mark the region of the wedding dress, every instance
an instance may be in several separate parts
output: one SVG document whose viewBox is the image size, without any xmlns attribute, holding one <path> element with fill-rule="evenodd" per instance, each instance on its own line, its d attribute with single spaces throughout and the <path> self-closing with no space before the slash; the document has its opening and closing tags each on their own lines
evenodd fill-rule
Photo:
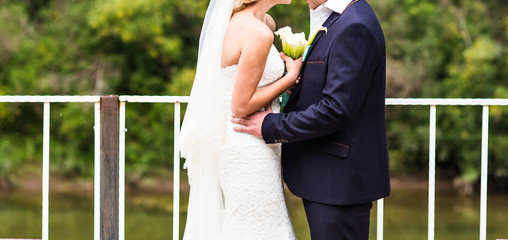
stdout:
<svg viewBox="0 0 508 240">
<path fill-rule="evenodd" d="M 218 179 L 223 195 L 223 204 L 224 208 L 220 240 L 247 240 L 251 239 L 268 240 L 293 240 L 295 237 L 285 202 L 281 173 L 281 144 L 267 144 L 260 138 L 244 133 L 235 132 L 233 128 L 235 124 L 227 121 L 224 146 L 219 158 L 218 171 Z M 284 65 L 276 48 L 272 44 L 262 77 L 258 85 L 258 90 L 278 80 L 283 75 Z M 225 81 L 225 89 L 226 101 L 230 110 L 231 96 L 238 66 L 234 65 L 222 69 L 223 81 Z M 274 99 L 271 105 L 274 112 L 280 112 L 280 105 L 278 99 Z M 230 119 L 231 111 L 228 111 L 226 119 Z"/>
<path fill-rule="evenodd" d="M 175 141 L 185 162 L 184 166 L 188 171 L 190 188 L 186 222 L 183 240 L 294 240 L 295 238 L 285 203 L 281 174 L 280 144 L 265 144 L 263 140 L 247 134 L 234 132 L 231 117 L 231 95 L 237 71 L 237 65 L 221 68 L 221 58 L 224 35 L 236 0 L 210 0 L 200 35 L 196 73 L 180 134 Z M 283 75 L 284 63 L 273 45 L 268 56 L 266 66 L 258 87 L 262 88 L 276 81 Z M 280 111 L 279 102 L 275 99 L 271 105 L 275 113 Z"/>
</svg>

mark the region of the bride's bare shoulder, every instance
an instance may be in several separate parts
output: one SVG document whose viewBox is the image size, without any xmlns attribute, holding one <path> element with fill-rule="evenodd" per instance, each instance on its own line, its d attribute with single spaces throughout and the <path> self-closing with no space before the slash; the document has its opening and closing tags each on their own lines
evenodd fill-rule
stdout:
<svg viewBox="0 0 508 240">
<path fill-rule="evenodd" d="M 264 55 L 268 55 L 269 50 L 274 38 L 273 33 L 264 21 L 262 21 L 252 16 L 239 12 L 232 17 L 227 27 L 223 43 L 222 56 L 222 66 L 227 66 L 237 64 L 241 55 L 244 53 L 248 56 L 256 58 L 260 55 L 260 59 L 266 59 Z"/>
<path fill-rule="evenodd" d="M 249 42 L 256 41 L 268 42 L 272 43 L 274 38 L 273 32 L 270 28 L 265 22 L 258 19 L 250 15 L 240 13 L 236 14 L 231 18 L 228 29 L 229 34 L 233 34 L 245 41 Z"/>
</svg>

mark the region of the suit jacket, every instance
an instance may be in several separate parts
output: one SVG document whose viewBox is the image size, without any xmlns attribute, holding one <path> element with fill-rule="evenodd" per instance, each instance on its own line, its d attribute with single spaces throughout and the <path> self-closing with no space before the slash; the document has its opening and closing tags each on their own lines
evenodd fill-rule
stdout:
<svg viewBox="0 0 508 240">
<path fill-rule="evenodd" d="M 389 164 L 386 135 L 385 114 L 385 98 L 386 58 L 384 36 L 377 18 L 371 8 L 365 0 L 360 0 L 349 7 L 343 14 L 333 13 L 324 24 L 329 30 L 326 34 L 322 31 L 316 37 L 302 69 L 301 82 L 294 91 L 282 114 L 268 114 L 262 123 L 262 135 L 266 143 L 282 143 L 282 160 L 284 180 L 289 188 L 295 195 L 312 201 L 336 205 L 348 205 L 369 202 L 390 195 Z"/>
</svg>

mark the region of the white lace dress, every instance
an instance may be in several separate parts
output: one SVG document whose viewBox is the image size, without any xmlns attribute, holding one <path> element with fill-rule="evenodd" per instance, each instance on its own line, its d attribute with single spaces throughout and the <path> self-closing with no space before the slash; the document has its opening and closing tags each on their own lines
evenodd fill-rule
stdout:
<svg viewBox="0 0 508 240">
<path fill-rule="evenodd" d="M 228 121 L 224 150 L 219 161 L 219 180 L 224 196 L 224 204 L 225 208 L 220 240 L 296 240 L 288 213 L 283 192 L 283 186 L 281 174 L 281 148 L 280 144 L 267 144 L 261 139 L 247 134 L 234 132 L 233 128 L 234 124 Z M 276 48 L 272 46 L 269 53 L 265 69 L 257 89 L 267 86 L 276 81 L 283 75 L 284 65 Z M 226 95 L 230 103 L 234 83 L 238 65 L 233 65 L 222 69 L 224 78 L 227 86 Z M 272 105 L 273 112 L 280 112 L 280 106 L 278 100 L 273 100 Z"/>
</svg>

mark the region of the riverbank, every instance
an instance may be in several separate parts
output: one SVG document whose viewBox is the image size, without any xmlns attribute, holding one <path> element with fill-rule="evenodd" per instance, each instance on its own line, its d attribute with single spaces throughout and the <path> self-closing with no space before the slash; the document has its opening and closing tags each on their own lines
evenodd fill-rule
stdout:
<svg viewBox="0 0 508 240">
<path fill-rule="evenodd" d="M 173 180 L 171 175 L 167 177 L 146 177 L 137 179 L 134 181 L 127 181 L 126 186 L 126 192 L 141 192 L 166 193 L 173 192 Z M 94 180 L 90 178 L 67 178 L 55 176 L 50 176 L 49 190 L 53 193 L 78 192 L 87 192 L 93 194 Z M 0 188 L 0 191 L 20 190 L 28 192 L 40 192 L 42 189 L 42 178 L 39 176 L 25 176 L 21 178 L 17 178 L 8 188 L 5 184 Z M 392 190 L 418 190 L 427 189 L 428 185 L 427 178 L 415 176 L 406 176 L 402 177 L 395 177 L 391 179 L 391 184 Z M 436 179 L 436 190 L 458 191 L 457 185 L 448 179 Z M 182 173 L 180 188 L 181 192 L 188 192 L 189 188 L 185 172 Z"/>
<path fill-rule="evenodd" d="M 0 192 L 16 191 L 33 192 L 41 192 L 42 188 L 42 170 L 40 164 L 32 164 L 25 166 L 8 178 L 0 176 Z M 154 176 L 130 178 L 128 177 L 126 181 L 126 192 L 134 192 L 169 193 L 173 192 L 173 174 L 171 170 L 164 170 L 162 176 Z M 64 177 L 57 174 L 51 173 L 50 178 L 49 190 L 53 193 L 80 192 L 93 194 L 94 182 L 93 177 L 84 178 L 82 177 Z M 427 173 L 416 174 L 403 176 L 395 176 L 391 178 L 391 186 L 392 190 L 420 190 L 428 188 L 428 178 Z M 475 183 L 469 184 L 446 177 L 441 177 L 437 176 L 436 183 L 436 190 L 443 191 L 452 191 L 464 195 L 469 195 L 479 192 L 479 184 Z M 502 179 L 489 179 L 489 192 L 508 192 L 508 178 Z M 189 192 L 189 187 L 187 180 L 186 171 L 182 169 L 180 189 L 183 192 Z"/>
</svg>

